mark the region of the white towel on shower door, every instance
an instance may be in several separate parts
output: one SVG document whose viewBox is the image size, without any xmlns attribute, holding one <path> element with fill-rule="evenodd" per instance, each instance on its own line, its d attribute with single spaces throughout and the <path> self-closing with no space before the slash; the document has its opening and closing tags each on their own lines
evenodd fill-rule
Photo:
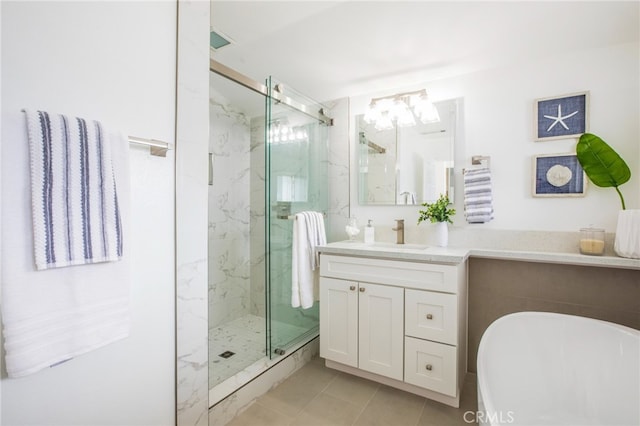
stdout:
<svg viewBox="0 0 640 426">
<path fill-rule="evenodd" d="M 326 235 L 323 216 L 320 212 L 300 212 L 294 216 L 292 246 L 292 307 L 301 307 L 305 309 L 311 308 L 315 300 L 318 300 L 318 274 L 313 272 L 319 267 L 316 247 L 326 244 Z"/>
<path fill-rule="evenodd" d="M 121 261 L 36 270 L 34 259 L 34 236 L 32 224 L 29 161 L 29 146 L 25 129 L 24 115 L 17 111 L 3 113 L 3 136 L 1 162 L 1 194 L 2 224 L 1 255 L 2 315 L 6 368 L 10 378 L 25 376 L 129 336 L 130 323 L 129 302 L 130 297 L 129 256 L 125 254 Z M 109 133 L 115 175 L 118 187 L 125 251 L 129 245 L 129 172 L 128 143 L 122 136 Z"/>
</svg>

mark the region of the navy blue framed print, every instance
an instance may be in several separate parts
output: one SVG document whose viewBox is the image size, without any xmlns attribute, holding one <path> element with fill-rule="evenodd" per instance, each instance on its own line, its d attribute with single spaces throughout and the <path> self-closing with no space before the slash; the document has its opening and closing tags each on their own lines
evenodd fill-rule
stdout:
<svg viewBox="0 0 640 426">
<path fill-rule="evenodd" d="M 585 195 L 586 185 L 586 179 L 585 174 L 575 154 L 551 154 L 549 155 L 538 155 L 533 157 L 533 196 L 538 197 L 580 197 Z"/>
<path fill-rule="evenodd" d="M 540 141 L 571 138 L 578 137 L 589 130 L 589 91 L 554 97 L 536 99 L 534 107 L 534 122 L 535 140 Z"/>
</svg>

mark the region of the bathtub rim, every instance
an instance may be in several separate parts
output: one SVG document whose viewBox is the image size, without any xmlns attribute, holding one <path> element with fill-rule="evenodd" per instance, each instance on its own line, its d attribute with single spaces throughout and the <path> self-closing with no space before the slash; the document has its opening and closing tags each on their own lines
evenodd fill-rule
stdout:
<svg viewBox="0 0 640 426">
<path fill-rule="evenodd" d="M 640 330 L 608 321 L 576 315 L 550 312 L 532 311 L 523 311 L 506 314 L 498 318 L 491 323 L 484 332 L 479 343 L 477 359 L 477 387 L 479 411 L 481 404 L 485 413 L 496 413 L 493 401 L 486 401 L 487 389 L 487 381 L 486 374 L 482 373 L 485 370 L 484 365 L 484 353 L 486 350 L 487 341 L 484 337 L 490 335 L 496 327 L 493 326 L 505 321 L 511 320 L 515 317 L 551 318 L 568 319 L 572 321 L 589 322 L 596 322 L 615 329 L 640 339 Z M 482 424 L 489 424 L 493 426 L 494 422 Z"/>
</svg>

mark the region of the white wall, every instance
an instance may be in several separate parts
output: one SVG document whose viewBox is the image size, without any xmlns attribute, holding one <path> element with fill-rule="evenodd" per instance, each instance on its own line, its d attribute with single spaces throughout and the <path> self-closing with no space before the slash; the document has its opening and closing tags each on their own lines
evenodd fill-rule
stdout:
<svg viewBox="0 0 640 426">
<path fill-rule="evenodd" d="M 170 2 L 12 2 L 2 1 L 2 139 L 26 138 L 21 108 L 36 108 L 101 120 L 105 125 L 119 129 L 125 134 L 173 142 L 175 129 L 176 4 Z M 169 425 L 175 422 L 175 377 L 174 215 L 174 157 L 172 151 L 167 158 L 150 157 L 145 148 L 131 147 L 131 201 L 132 327 L 130 337 L 57 366 L 20 379 L 7 379 L 4 372 L 2 379 L 1 424 L 6 425 L 40 424 L 55 425 Z M 11 253 L 4 253 L 5 260 L 10 261 Z"/>
<path fill-rule="evenodd" d="M 532 156 L 538 154 L 575 152 L 576 139 L 541 142 L 533 142 L 533 107 L 534 99 L 588 90 L 591 96 L 590 131 L 602 137 L 625 159 L 632 171 L 632 180 L 621 186 L 628 208 L 640 208 L 640 76 L 640 59 L 638 42 L 610 47 L 596 48 L 550 57 L 543 61 L 528 62 L 423 84 L 434 101 L 460 97 L 464 98 L 464 140 L 456 159 L 456 183 L 459 188 L 462 183 L 461 169 L 469 165 L 472 155 L 487 155 L 491 157 L 491 168 L 493 177 L 495 220 L 485 225 L 466 225 L 463 214 L 462 196 L 459 190 L 455 205 L 458 209 L 454 226 L 471 228 L 556 231 L 576 231 L 591 224 L 614 233 L 620 202 L 614 188 L 599 188 L 590 184 L 584 198 L 534 198 L 531 194 L 531 170 Z M 357 205 L 357 174 L 354 135 L 349 135 L 351 146 L 351 213 L 365 223 L 368 218 L 386 229 L 395 223 L 393 219 L 404 218 L 407 226 L 415 226 L 420 207 L 370 207 Z M 351 116 L 362 113 L 371 95 L 351 98 Z M 389 93 L 401 91 L 390 88 Z"/>
</svg>

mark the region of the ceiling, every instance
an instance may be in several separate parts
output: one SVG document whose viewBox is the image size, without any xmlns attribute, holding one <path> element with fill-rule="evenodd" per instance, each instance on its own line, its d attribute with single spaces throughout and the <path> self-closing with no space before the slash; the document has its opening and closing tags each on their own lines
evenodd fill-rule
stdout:
<svg viewBox="0 0 640 426">
<path fill-rule="evenodd" d="M 211 28 L 229 38 L 233 43 L 212 53 L 214 59 L 261 83 L 270 74 L 319 102 L 408 86 L 558 54 L 569 51 L 638 41 L 640 37 L 640 2 L 586 1 L 578 2 L 556 1 L 527 2 L 441 1 L 211 1 Z"/>
</svg>

